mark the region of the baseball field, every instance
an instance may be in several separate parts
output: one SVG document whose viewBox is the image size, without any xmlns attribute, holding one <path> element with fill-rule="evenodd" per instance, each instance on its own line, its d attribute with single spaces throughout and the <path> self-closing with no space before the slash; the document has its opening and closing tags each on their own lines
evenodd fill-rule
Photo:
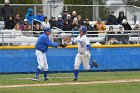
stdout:
<svg viewBox="0 0 140 93">
<path fill-rule="evenodd" d="M 41 74 L 40 73 L 40 77 L 42 80 L 38 81 L 32 81 L 32 79 L 34 76 L 34 74 L 1 74 L 0 77 L 0 93 L 139 93 L 140 91 L 140 71 L 127 71 L 125 72 L 82 72 L 79 74 L 79 78 L 77 82 L 74 82 L 72 81 L 73 77 L 73 73 L 52 73 L 48 74 L 48 81 L 43 81 L 43 75 Z"/>
</svg>

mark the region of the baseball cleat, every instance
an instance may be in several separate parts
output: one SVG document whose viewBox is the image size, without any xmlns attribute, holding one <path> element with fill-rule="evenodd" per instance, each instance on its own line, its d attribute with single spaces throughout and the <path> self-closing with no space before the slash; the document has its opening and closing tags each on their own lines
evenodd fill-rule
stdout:
<svg viewBox="0 0 140 93">
<path fill-rule="evenodd" d="M 48 81 L 48 78 L 45 78 L 44 81 Z"/>
<path fill-rule="evenodd" d="M 95 60 L 92 62 L 92 63 L 94 67 L 98 68 L 98 65 Z"/>
<path fill-rule="evenodd" d="M 40 81 L 39 77 L 35 77 L 31 80 L 36 81 Z"/>
<path fill-rule="evenodd" d="M 79 78 L 74 78 L 73 81 L 77 81 L 78 79 Z"/>
</svg>

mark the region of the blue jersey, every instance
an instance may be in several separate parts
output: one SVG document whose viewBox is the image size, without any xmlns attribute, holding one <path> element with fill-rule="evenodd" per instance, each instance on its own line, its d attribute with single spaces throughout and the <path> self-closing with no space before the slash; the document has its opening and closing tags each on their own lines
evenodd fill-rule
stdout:
<svg viewBox="0 0 140 93">
<path fill-rule="evenodd" d="M 42 22 L 44 19 L 44 15 L 38 16 L 40 15 L 36 15 L 35 18 L 36 19 Z"/>
<path fill-rule="evenodd" d="M 51 43 L 53 42 L 49 40 L 48 35 L 47 36 L 44 32 L 42 35 L 40 35 L 37 41 L 35 48 L 40 51 L 44 53 L 48 50 L 48 46 L 51 46 L 56 48 L 60 45 L 56 43 Z"/>
</svg>

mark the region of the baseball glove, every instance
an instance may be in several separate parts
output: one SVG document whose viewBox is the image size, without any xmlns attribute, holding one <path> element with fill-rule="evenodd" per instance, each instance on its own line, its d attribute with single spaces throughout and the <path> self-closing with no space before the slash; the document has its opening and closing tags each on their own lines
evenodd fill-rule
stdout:
<svg viewBox="0 0 140 93">
<path fill-rule="evenodd" d="M 98 68 L 98 65 L 94 59 L 92 63 L 94 67 Z"/>
</svg>

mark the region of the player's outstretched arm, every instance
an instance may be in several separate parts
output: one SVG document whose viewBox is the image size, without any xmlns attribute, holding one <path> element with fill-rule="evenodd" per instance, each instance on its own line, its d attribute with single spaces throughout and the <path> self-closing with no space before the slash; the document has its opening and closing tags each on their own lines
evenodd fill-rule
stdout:
<svg viewBox="0 0 140 93">
<path fill-rule="evenodd" d="M 50 38 L 46 38 L 45 41 L 46 45 L 57 48 L 60 44 L 58 43 L 53 43 L 53 42 L 48 39 Z"/>
</svg>

